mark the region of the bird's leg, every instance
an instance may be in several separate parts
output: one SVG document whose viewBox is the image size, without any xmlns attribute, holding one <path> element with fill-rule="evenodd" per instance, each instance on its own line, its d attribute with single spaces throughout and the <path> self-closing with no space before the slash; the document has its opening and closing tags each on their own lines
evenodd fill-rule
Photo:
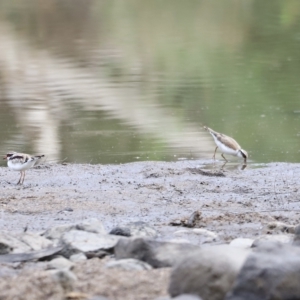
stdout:
<svg viewBox="0 0 300 300">
<path fill-rule="evenodd" d="M 220 155 L 224 158 L 227 163 L 228 161 L 225 157 L 223 153 Z"/>
<path fill-rule="evenodd" d="M 241 170 L 244 170 L 247 166 L 247 164 L 243 164 Z"/>
<path fill-rule="evenodd" d="M 215 159 L 216 152 L 218 148 L 218 145 L 215 149 L 213 157 L 214 161 Z"/>
<path fill-rule="evenodd" d="M 228 163 L 227 159 L 220 169 L 220 171 L 224 171 L 224 168 L 227 163 Z"/>
<path fill-rule="evenodd" d="M 22 172 L 21 170 L 20 173 L 21 175 L 19 180 L 17 184 L 17 185 L 21 184 Z"/>
<path fill-rule="evenodd" d="M 22 184 L 23 184 L 25 177 L 25 171 L 23 171 L 23 177 Z"/>
</svg>

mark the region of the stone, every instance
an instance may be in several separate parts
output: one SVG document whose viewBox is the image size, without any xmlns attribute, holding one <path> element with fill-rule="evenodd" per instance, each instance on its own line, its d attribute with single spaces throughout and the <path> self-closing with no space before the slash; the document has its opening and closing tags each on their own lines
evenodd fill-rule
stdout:
<svg viewBox="0 0 300 300">
<path fill-rule="evenodd" d="M 109 300 L 109 299 L 103 296 L 94 296 L 91 298 L 86 299 L 88 300 Z"/>
<path fill-rule="evenodd" d="M 47 238 L 53 240 L 59 240 L 65 233 L 70 231 L 73 230 L 80 230 L 88 232 L 96 233 L 105 234 L 107 233 L 103 226 L 102 222 L 95 218 L 91 218 L 79 223 L 75 224 L 62 225 L 53 227 L 45 231 L 42 235 Z"/>
<path fill-rule="evenodd" d="M 184 259 L 173 268 L 170 279 L 169 292 L 173 298 L 182 294 L 193 294 L 203 298 L 205 300 L 223 300 L 227 292 L 231 289 L 235 279 L 242 266 L 250 252 L 250 250 L 237 248 L 227 245 L 220 245 L 216 246 L 211 246 L 199 249 L 198 251 L 186 255 Z"/>
<path fill-rule="evenodd" d="M 99 220 L 95 218 L 90 218 L 92 219 L 88 219 L 76 225 L 76 229 L 94 233 L 104 234 L 108 234 L 107 233 L 102 222 Z"/>
<path fill-rule="evenodd" d="M 271 300 L 275 300 L 279 299 L 283 300 L 300 299 L 300 248 L 286 244 L 279 244 L 275 242 L 266 242 L 255 249 L 253 253 L 249 255 L 236 280 L 232 289 L 227 295 L 225 299 L 228 300 L 242 300 L 247 299 L 252 300 L 262 300 L 266 299 Z"/>
<path fill-rule="evenodd" d="M 129 237 L 145 237 L 154 238 L 158 236 L 158 234 L 157 230 L 147 224 L 147 223 L 139 221 L 138 222 L 134 222 L 128 223 L 123 226 L 118 226 L 110 231 L 110 234 L 115 235 L 120 235 Z"/>
<path fill-rule="evenodd" d="M 157 300 L 202 300 L 201 298 L 196 295 L 188 294 L 183 294 L 181 295 L 180 295 L 174 298 L 166 297 L 161 297 L 154 299 Z"/>
<path fill-rule="evenodd" d="M 13 253 L 0 255 L 0 262 L 3 263 L 9 263 L 20 262 L 31 261 L 41 259 L 45 259 L 50 257 L 59 253 L 63 250 L 63 246 L 56 246 L 58 247 L 49 248 L 36 251 L 27 252 L 23 253 Z"/>
<path fill-rule="evenodd" d="M 215 233 L 211 231 L 201 228 L 195 228 L 193 229 L 182 229 L 174 232 L 174 235 L 177 236 L 183 236 L 187 238 L 191 237 L 194 241 L 195 239 L 197 240 L 199 244 L 209 243 L 217 241 L 218 237 L 219 236 Z"/>
<path fill-rule="evenodd" d="M 65 233 L 70 231 L 71 230 L 76 229 L 76 225 L 72 224 L 67 224 L 69 225 L 62 225 L 53 227 L 46 230 L 42 235 L 48 239 L 53 240 L 59 240 L 62 236 Z"/>
<path fill-rule="evenodd" d="M 69 260 L 72 262 L 78 262 L 82 261 L 87 260 L 87 258 L 85 254 L 81 253 L 76 253 L 78 254 L 74 254 L 70 256 Z"/>
<path fill-rule="evenodd" d="M 282 222 L 274 221 L 276 222 L 271 222 L 266 225 L 263 230 L 264 233 L 267 234 L 276 234 L 287 233 L 291 233 L 289 234 L 295 233 L 295 227 L 294 225 L 290 225 Z"/>
<path fill-rule="evenodd" d="M 19 239 L 26 244 L 33 250 L 38 251 L 36 250 L 41 250 L 46 248 L 53 247 L 54 245 L 54 243 L 50 240 L 36 233 L 33 233 L 27 232 L 20 235 L 19 234 Z"/>
<path fill-rule="evenodd" d="M 201 298 L 196 295 L 190 294 L 183 294 L 174 298 L 171 299 L 173 300 L 201 300 Z"/>
<path fill-rule="evenodd" d="M 279 244 L 292 244 L 294 239 L 294 235 L 292 234 L 275 234 L 271 235 L 267 234 L 266 235 L 262 235 L 255 239 L 252 245 L 252 247 L 258 247 L 258 246 L 267 242 L 275 242 Z"/>
<path fill-rule="evenodd" d="M 74 265 L 74 263 L 67 259 L 63 257 L 58 257 L 53 259 L 49 262 L 48 263 L 48 269 L 71 269 Z"/>
<path fill-rule="evenodd" d="M 251 248 L 252 245 L 254 241 L 253 239 L 245 238 L 235 238 L 237 239 L 233 239 L 229 244 L 231 246 L 241 248 L 248 249 L 246 248 Z"/>
<path fill-rule="evenodd" d="M 152 269 L 152 266 L 145 262 L 135 259 L 123 259 L 115 261 L 110 261 L 107 263 L 106 263 L 105 267 L 109 269 L 112 268 L 126 270 L 148 270 Z"/>
<path fill-rule="evenodd" d="M 298 226 L 295 226 L 295 231 L 294 240 L 293 244 L 299 246 L 300 244 L 300 225 L 296 225 Z"/>
<path fill-rule="evenodd" d="M 59 283 L 65 292 L 68 292 L 73 290 L 75 286 L 77 279 L 77 278 L 75 275 L 75 274 L 68 270 L 64 269 L 59 269 L 61 270 L 50 270 L 48 271 L 57 283 Z"/>
<path fill-rule="evenodd" d="M 71 230 L 71 231 L 64 233 L 60 241 L 61 244 L 65 246 L 64 252 L 64 256 L 68 257 L 79 252 L 83 252 L 83 253 L 92 251 L 103 250 L 108 250 L 114 248 L 120 238 L 120 237 L 112 235 L 107 235 L 99 234 L 78 230 Z"/>
<path fill-rule="evenodd" d="M 140 260 L 146 262 L 155 268 L 165 267 L 169 267 L 174 265 L 183 258 L 191 252 L 196 251 L 200 249 L 199 247 L 191 244 L 178 243 L 164 242 L 159 241 L 140 238 L 130 239 L 126 239 L 122 238 L 124 239 L 120 239 L 114 249 L 116 259 L 132 258 Z"/>
<path fill-rule="evenodd" d="M 11 232 L 5 231 L 1 231 L 0 234 L 0 254 L 16 253 L 20 253 L 29 252 L 33 249 L 25 243 L 21 241 L 18 237 Z"/>
</svg>

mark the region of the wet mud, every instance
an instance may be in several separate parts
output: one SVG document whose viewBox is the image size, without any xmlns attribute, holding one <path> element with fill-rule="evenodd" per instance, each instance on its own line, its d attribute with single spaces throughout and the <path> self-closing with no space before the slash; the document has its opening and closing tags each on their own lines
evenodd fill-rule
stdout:
<svg viewBox="0 0 300 300">
<path fill-rule="evenodd" d="M 299 200 L 299 182 L 300 164 L 274 163 L 261 166 L 249 166 L 244 170 L 240 170 L 239 165 L 230 165 L 220 170 L 221 164 L 211 165 L 204 161 L 183 161 L 179 162 L 141 162 L 118 165 L 82 165 L 78 164 L 58 165 L 45 164 L 27 171 L 24 186 L 16 186 L 19 174 L 4 167 L 0 168 L 0 229 L 19 231 L 26 229 L 30 231 L 42 231 L 52 226 L 78 221 L 93 217 L 100 218 L 108 231 L 117 225 L 135 221 L 145 221 L 160 231 L 162 240 L 173 238 L 172 233 L 179 229 L 168 224 L 176 219 L 187 218 L 195 211 L 201 212 L 201 219 L 198 226 L 214 231 L 226 240 L 239 236 L 252 237 L 259 234 L 264 224 L 274 220 L 287 222 L 292 224 L 297 222 L 300 213 Z"/>
</svg>

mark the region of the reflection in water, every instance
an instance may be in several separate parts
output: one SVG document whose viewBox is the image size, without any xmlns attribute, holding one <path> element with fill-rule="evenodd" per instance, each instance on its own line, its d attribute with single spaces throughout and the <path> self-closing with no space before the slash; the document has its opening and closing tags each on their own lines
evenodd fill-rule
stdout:
<svg viewBox="0 0 300 300">
<path fill-rule="evenodd" d="M 85 1 L 41 2 L 34 0 L 24 2 L 13 0 L 9 2 L 0 0 L 0 116 L 1 136 L 0 153 L 14 150 L 46 154 L 50 160 L 60 160 L 66 158 L 72 162 L 110 163 L 140 160 L 175 160 L 179 158 L 210 158 L 214 147 L 213 140 L 201 129 L 204 124 L 235 137 L 250 153 L 250 160 L 261 162 L 277 160 L 284 161 L 298 161 L 299 151 L 299 89 L 299 61 L 298 16 L 300 12 L 300 4 L 296 1 L 228 1 L 224 3 L 204 1 L 191 1 L 187 3 L 176 0 L 140 2 L 136 0 L 120 1 Z"/>
</svg>

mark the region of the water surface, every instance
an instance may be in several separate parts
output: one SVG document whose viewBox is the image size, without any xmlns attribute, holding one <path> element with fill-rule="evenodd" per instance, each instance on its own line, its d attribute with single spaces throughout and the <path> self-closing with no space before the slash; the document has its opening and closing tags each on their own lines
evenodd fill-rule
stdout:
<svg viewBox="0 0 300 300">
<path fill-rule="evenodd" d="M 255 163 L 275 161 L 298 162 L 300 158 L 300 82 L 300 1 L 256 1 L 179 1 L 97 0 L 34 1 L 0 0 L 0 153 L 12 150 L 46 154 L 49 161 L 65 161 L 81 163 L 121 163 L 143 160 L 211 159 L 215 146 L 212 139 L 202 128 L 203 124 L 233 137 L 250 153 L 250 160 Z"/>
</svg>

